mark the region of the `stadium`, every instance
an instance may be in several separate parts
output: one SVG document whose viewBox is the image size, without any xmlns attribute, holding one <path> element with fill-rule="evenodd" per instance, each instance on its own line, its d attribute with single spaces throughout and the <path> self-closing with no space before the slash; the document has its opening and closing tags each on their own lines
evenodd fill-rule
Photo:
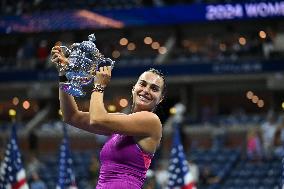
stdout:
<svg viewBox="0 0 284 189">
<path fill-rule="evenodd" d="M 147 172 L 143 188 L 148 189 L 184 188 L 213 189 L 279 189 L 284 187 L 284 172 L 282 160 L 284 156 L 284 58 L 284 1 L 278 0 L 150 0 L 79 0 L 59 1 L 55 0 L 11 1 L 2 0 L 0 8 L 0 158 L 1 165 L 0 180 L 0 188 L 60 189 L 67 188 L 90 189 L 96 187 L 100 168 L 100 151 L 107 140 L 106 136 L 90 133 L 67 124 L 62 121 L 58 91 L 59 83 L 57 68 L 51 61 L 51 50 L 56 44 L 70 48 L 72 44 L 87 41 L 90 34 L 95 34 L 95 45 L 104 56 L 115 61 L 110 82 L 104 93 L 104 106 L 108 113 L 123 112 L 130 113 L 132 105 L 132 90 L 140 74 L 152 67 L 162 72 L 166 79 L 166 95 L 155 111 L 159 117 L 163 126 L 163 137 Z M 92 85 L 83 86 L 84 96 L 75 98 L 80 111 L 89 111 Z M 186 164 L 179 173 L 175 155 L 177 149 Z"/>
</svg>

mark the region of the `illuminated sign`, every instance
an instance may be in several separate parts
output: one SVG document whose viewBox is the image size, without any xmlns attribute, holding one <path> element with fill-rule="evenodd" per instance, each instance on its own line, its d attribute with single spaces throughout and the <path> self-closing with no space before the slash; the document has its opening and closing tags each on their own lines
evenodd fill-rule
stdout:
<svg viewBox="0 0 284 189">
<path fill-rule="evenodd" d="M 23 33 L 52 31 L 71 30 L 110 28 L 119 28 L 135 26 L 143 26 L 152 25 L 156 26 L 160 25 L 181 24 L 191 23 L 230 20 L 245 20 L 254 19 L 277 18 L 284 17 L 284 0 L 280 1 L 275 0 L 270 2 L 247 3 L 225 4 L 197 4 L 181 5 L 158 7 L 151 7 L 127 9 L 101 10 L 72 10 L 48 11 L 41 13 L 30 14 L 18 16 L 12 16 L 0 17 L 0 33 L 6 33 L 23 32 Z"/>
<path fill-rule="evenodd" d="M 225 4 L 207 5 L 206 8 L 205 18 L 208 20 L 228 20 L 232 19 L 251 18 L 264 18 L 271 17 L 284 16 L 284 1 L 279 1 L 281 2 L 264 2 L 256 3 L 234 4 Z"/>
</svg>

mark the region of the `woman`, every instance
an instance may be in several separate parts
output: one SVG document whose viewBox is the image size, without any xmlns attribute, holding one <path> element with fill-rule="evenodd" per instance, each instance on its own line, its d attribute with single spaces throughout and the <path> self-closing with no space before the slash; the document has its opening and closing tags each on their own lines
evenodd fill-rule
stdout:
<svg viewBox="0 0 284 189">
<path fill-rule="evenodd" d="M 59 91 L 60 106 L 63 114 L 64 121 L 69 124 L 76 127 L 93 133 L 106 135 L 110 136 L 109 140 L 105 143 L 100 153 L 100 161 L 101 165 L 99 179 L 96 189 L 121 189 L 125 188 L 132 189 L 137 189 L 142 187 L 146 177 L 146 172 L 150 166 L 151 160 L 160 142 L 162 135 L 162 125 L 158 116 L 153 112 L 158 104 L 162 101 L 164 96 L 165 80 L 162 74 L 155 69 L 151 69 L 141 74 L 137 82 L 133 87 L 132 92 L 133 100 L 132 113 L 128 115 L 115 113 L 116 114 L 106 112 L 103 101 L 104 90 L 111 78 L 111 67 L 101 67 L 95 74 L 97 78 L 91 95 L 89 112 L 83 112 L 79 111 L 74 98 L 60 90 Z M 52 62 L 56 64 L 68 64 L 68 60 L 64 56 L 59 46 L 52 47 Z M 58 73 L 61 75 L 65 73 Z"/>
</svg>

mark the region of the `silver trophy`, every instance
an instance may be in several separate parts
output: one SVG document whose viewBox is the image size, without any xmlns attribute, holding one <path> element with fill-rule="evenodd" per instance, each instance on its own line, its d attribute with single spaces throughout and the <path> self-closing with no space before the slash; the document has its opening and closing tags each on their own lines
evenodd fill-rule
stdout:
<svg viewBox="0 0 284 189">
<path fill-rule="evenodd" d="M 95 75 L 93 75 L 94 71 L 98 71 L 100 66 L 111 66 L 113 69 L 114 63 L 110 58 L 105 58 L 99 51 L 96 47 L 94 42 L 96 39 L 94 34 L 88 35 L 88 41 L 84 41 L 80 43 L 75 43 L 71 45 L 71 49 L 69 49 L 65 46 L 60 46 L 63 51 L 64 55 L 68 58 L 69 64 L 63 65 L 59 63 L 58 66 L 59 71 L 64 71 L 68 81 L 63 83 L 60 83 L 59 87 L 64 91 L 69 94 L 76 97 L 81 97 L 86 94 L 83 90 L 82 86 L 90 84 L 95 79 Z"/>
</svg>

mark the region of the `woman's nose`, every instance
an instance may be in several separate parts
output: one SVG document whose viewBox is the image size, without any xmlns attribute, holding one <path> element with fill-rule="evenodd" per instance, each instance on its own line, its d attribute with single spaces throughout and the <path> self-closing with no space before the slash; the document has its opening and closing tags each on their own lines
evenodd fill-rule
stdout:
<svg viewBox="0 0 284 189">
<path fill-rule="evenodd" d="M 150 92 L 150 88 L 148 87 L 144 87 L 143 90 L 143 92 L 149 93 Z"/>
</svg>

